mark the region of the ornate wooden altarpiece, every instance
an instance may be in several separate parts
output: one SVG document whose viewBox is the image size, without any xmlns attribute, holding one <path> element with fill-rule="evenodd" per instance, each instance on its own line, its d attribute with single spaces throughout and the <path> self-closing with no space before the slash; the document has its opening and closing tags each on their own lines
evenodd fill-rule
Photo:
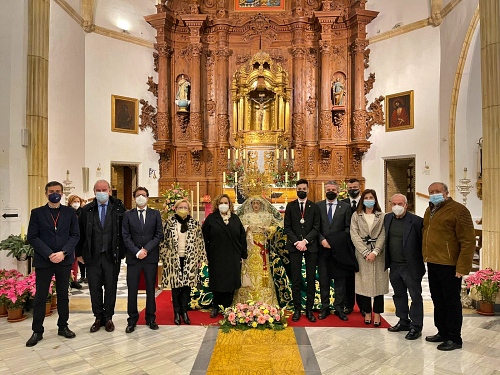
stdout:
<svg viewBox="0 0 500 375">
<path fill-rule="evenodd" d="M 141 130 L 151 127 L 155 140 L 153 147 L 160 156 L 159 191 L 163 191 L 176 181 L 189 190 L 195 190 L 196 182 L 200 182 L 200 193 L 215 196 L 222 191 L 222 177 L 228 165 L 228 153 L 233 160 L 236 155 L 263 154 L 267 159 L 273 150 L 294 152 L 294 169 L 311 182 L 310 197 L 315 199 L 321 196 L 321 183 L 328 179 L 345 180 L 355 177 L 363 181 L 361 159 L 370 146 L 368 139 L 373 124 L 384 124 L 382 107 L 383 97 L 378 98 L 367 107 L 366 95 L 372 88 L 376 77 L 372 72 L 366 81 L 363 74 L 368 66 L 369 55 L 366 27 L 379 13 L 365 9 L 365 0 L 343 0 L 329 1 L 307 0 L 184 0 L 172 1 L 158 0 L 157 13 L 144 17 L 157 31 L 153 66 L 158 73 L 158 84 L 149 76 L 148 85 L 157 98 L 156 107 L 142 99 Z"/>
</svg>

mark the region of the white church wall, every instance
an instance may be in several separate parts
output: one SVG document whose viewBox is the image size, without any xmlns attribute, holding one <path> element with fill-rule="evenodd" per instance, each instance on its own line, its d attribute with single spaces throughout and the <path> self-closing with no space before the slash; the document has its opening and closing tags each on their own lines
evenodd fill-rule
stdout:
<svg viewBox="0 0 500 375">
<path fill-rule="evenodd" d="M 86 136 L 85 164 L 90 170 L 90 187 L 99 178 L 110 180 L 111 174 L 111 163 L 133 164 L 138 165 L 138 184 L 148 188 L 151 196 L 156 196 L 158 192 L 157 180 L 149 177 L 149 168 L 155 169 L 158 176 L 158 154 L 153 150 L 152 146 L 154 139 L 150 130 L 141 131 L 137 134 L 120 133 L 111 131 L 111 96 L 116 95 L 139 99 L 145 99 L 155 106 L 156 100 L 152 93 L 148 92 L 147 77 L 152 75 L 157 83 L 157 75 L 154 71 L 152 54 L 154 50 L 94 34 L 87 34 L 86 39 L 85 71 L 86 81 L 86 105 L 85 109 L 86 127 Z M 101 168 L 100 177 L 96 171 L 100 163 Z"/>
<path fill-rule="evenodd" d="M 21 234 L 21 226 L 27 227 L 29 216 L 28 202 L 26 198 L 28 194 L 27 149 L 22 146 L 21 129 L 26 128 L 26 98 L 27 76 L 27 33 L 28 7 L 25 1 L 9 0 L 0 2 L 0 98 L 0 113 L 2 113 L 0 147 L 0 240 L 5 239 L 9 234 Z M 18 262 L 14 259 L 6 256 L 4 251 L 0 251 L 0 268 L 15 269 L 26 271 L 26 262 Z M 2 217 L 3 213 L 10 213 L 17 214 L 17 217 L 6 218 Z"/>
<path fill-rule="evenodd" d="M 82 171 L 85 161 L 85 34 L 81 27 L 60 7 L 56 4 L 52 4 L 50 11 L 49 56 L 48 122 L 49 126 L 48 157 L 48 174 L 49 180 L 56 180 L 62 183 L 66 178 L 66 171 L 70 170 L 70 179 L 74 188 L 73 193 L 82 196 L 83 192 Z"/>
<path fill-rule="evenodd" d="M 81 15 L 81 6 L 82 0 L 65 0 L 76 12 L 77 13 Z M 54 3 L 50 5 L 52 6 L 50 7 L 60 7 L 56 4 Z"/>
<path fill-rule="evenodd" d="M 441 169 L 442 180 L 449 183 L 449 141 L 448 137 L 449 129 L 450 109 L 457 68 L 465 37 L 475 10 L 478 4 L 478 0 L 470 0 L 468 1 L 462 1 L 444 18 L 442 23 L 439 28 L 440 32 L 440 42 L 441 48 L 440 57 L 442 62 L 440 69 L 440 94 L 439 101 L 440 105 L 439 124 L 439 136 L 442 140 L 443 146 L 440 151 Z"/>
<path fill-rule="evenodd" d="M 465 64 L 462 76 L 457 106 L 455 143 L 456 143 L 455 164 L 456 184 L 458 185 L 460 179 L 464 177 L 463 168 L 467 168 L 467 178 L 471 179 L 473 187 L 471 192 L 467 197 L 467 206 L 471 213 L 474 219 L 479 219 L 482 215 L 482 204 L 477 195 L 476 182 L 479 168 L 478 163 L 478 142 L 482 134 L 481 66 L 481 57 L 479 24 L 474 33 Z M 455 198 L 457 201 L 462 202 L 462 197 L 457 191 Z"/>
<path fill-rule="evenodd" d="M 371 23 L 367 26 L 368 36 L 374 36 L 379 33 L 383 33 L 391 30 L 398 24 L 402 25 L 407 25 L 420 20 L 428 18 L 430 13 L 430 5 L 429 1 L 412 1 L 390 0 L 371 0 L 366 3 L 366 9 L 380 12 L 375 21 Z"/>
<path fill-rule="evenodd" d="M 427 27 L 370 45 L 370 66 L 366 71 L 366 76 L 371 72 L 376 72 L 376 81 L 372 90 L 368 96 L 369 102 L 381 95 L 387 95 L 414 90 L 414 129 L 386 132 L 384 126 L 375 125 L 372 129 L 372 136 L 368 139 L 372 144 L 362 161 L 363 174 L 366 179 L 366 187 L 375 189 L 384 207 L 384 160 L 401 157 L 416 157 L 415 180 L 416 192 L 427 194 L 427 187 L 432 181 L 440 179 L 439 150 L 441 146 L 438 136 L 439 106 L 439 71 L 440 67 L 439 38 L 439 29 Z M 422 215 L 427 207 L 427 200 L 416 196 L 416 213 Z M 425 162 L 430 168 L 430 175 L 423 173 Z"/>
</svg>

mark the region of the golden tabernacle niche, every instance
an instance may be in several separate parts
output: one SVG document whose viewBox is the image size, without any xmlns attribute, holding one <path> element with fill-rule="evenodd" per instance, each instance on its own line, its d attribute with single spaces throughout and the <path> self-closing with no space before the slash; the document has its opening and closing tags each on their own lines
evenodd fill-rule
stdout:
<svg viewBox="0 0 500 375">
<path fill-rule="evenodd" d="M 288 74 L 279 63 L 275 62 L 268 53 L 259 51 L 234 74 L 232 82 L 233 116 L 232 132 L 236 147 L 245 149 L 252 145 L 280 147 L 289 147 L 289 137 L 284 135 L 289 133 L 290 123 L 289 105 L 291 88 L 288 83 Z"/>
</svg>

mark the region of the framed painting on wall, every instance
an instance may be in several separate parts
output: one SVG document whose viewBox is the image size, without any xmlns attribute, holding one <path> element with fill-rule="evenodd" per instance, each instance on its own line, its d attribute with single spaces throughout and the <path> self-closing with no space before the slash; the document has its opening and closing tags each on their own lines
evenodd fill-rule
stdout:
<svg viewBox="0 0 500 375">
<path fill-rule="evenodd" d="M 138 99 L 130 98 L 116 95 L 112 95 L 111 112 L 112 110 L 112 131 L 137 134 L 138 132 L 139 103 Z"/>
<path fill-rule="evenodd" d="M 235 11 L 281 11 L 285 9 L 285 0 L 234 0 L 235 7 Z"/>
<path fill-rule="evenodd" d="M 386 131 L 392 131 L 410 129 L 414 128 L 414 118 L 413 95 L 413 90 L 386 96 L 385 103 Z"/>
</svg>

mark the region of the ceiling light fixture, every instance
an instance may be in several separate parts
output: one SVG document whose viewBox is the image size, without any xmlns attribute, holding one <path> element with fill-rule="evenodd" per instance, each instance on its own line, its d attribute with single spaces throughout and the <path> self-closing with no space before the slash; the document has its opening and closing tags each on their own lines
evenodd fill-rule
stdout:
<svg viewBox="0 0 500 375">
<path fill-rule="evenodd" d="M 120 19 L 120 20 L 117 21 L 117 27 L 123 31 L 125 33 L 129 34 L 129 30 L 131 25 L 130 24 L 128 21 Z"/>
</svg>

